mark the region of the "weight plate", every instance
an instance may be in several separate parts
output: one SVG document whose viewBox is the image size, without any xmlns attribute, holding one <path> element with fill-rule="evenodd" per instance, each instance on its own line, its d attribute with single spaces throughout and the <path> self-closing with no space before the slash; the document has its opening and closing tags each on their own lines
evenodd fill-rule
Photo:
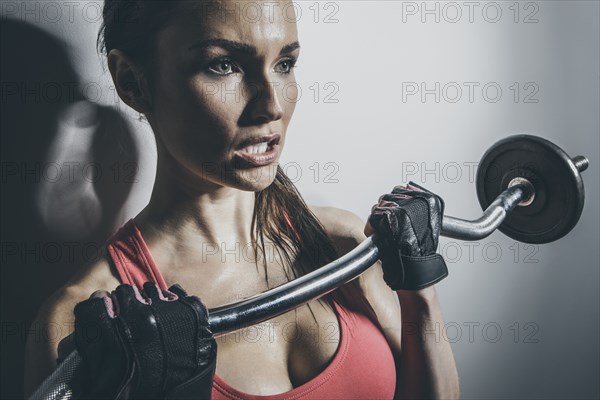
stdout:
<svg viewBox="0 0 600 400">
<path fill-rule="evenodd" d="M 535 187 L 535 197 L 529 206 L 515 206 L 498 229 L 508 236 L 521 242 L 537 244 L 552 242 L 566 235 L 577 223 L 581 215 L 585 199 L 584 186 L 580 173 L 571 159 L 563 150 L 548 140 L 530 135 L 515 135 L 503 139 L 494 144 L 483 156 L 478 167 L 476 180 L 477 194 L 480 205 L 485 210 L 508 185 L 513 178 L 520 177 L 528 179 Z"/>
</svg>

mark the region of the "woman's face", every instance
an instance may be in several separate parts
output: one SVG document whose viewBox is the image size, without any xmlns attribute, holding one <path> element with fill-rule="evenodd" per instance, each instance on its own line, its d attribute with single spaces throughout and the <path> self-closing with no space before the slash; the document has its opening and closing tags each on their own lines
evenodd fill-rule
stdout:
<svg viewBox="0 0 600 400">
<path fill-rule="evenodd" d="M 175 163 L 170 166 L 192 180 L 191 185 L 208 183 L 252 191 L 262 190 L 272 182 L 283 146 L 288 125 L 294 110 L 298 92 L 293 69 L 299 54 L 299 48 L 295 18 L 291 2 L 256 2 L 226 0 L 215 2 L 183 2 L 180 10 L 158 36 L 156 68 L 152 85 L 152 105 L 149 120 L 156 134 L 159 148 L 163 151 L 161 163 Z"/>
</svg>

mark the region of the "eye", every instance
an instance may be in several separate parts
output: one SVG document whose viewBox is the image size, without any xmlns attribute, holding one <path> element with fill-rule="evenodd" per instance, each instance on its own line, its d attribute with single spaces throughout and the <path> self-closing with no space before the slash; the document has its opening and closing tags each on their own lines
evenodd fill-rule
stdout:
<svg viewBox="0 0 600 400">
<path fill-rule="evenodd" d="M 278 63 L 275 69 L 276 72 L 284 74 L 289 74 L 295 66 L 296 62 L 296 59 L 290 58 L 282 60 Z"/>
<path fill-rule="evenodd" d="M 224 59 L 219 59 L 212 62 L 208 65 L 208 70 L 214 73 L 221 75 L 228 75 L 233 73 L 240 72 L 240 70 L 231 59 L 222 58 Z"/>
</svg>

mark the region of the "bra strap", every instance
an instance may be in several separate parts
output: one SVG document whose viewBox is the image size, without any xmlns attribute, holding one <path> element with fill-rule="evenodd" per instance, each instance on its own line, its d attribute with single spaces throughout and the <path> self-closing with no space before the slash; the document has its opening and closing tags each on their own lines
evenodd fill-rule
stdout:
<svg viewBox="0 0 600 400">
<path fill-rule="evenodd" d="M 162 290 L 168 290 L 167 285 L 160 271 L 156 265 L 142 236 L 133 219 L 131 219 L 106 241 L 106 246 L 109 254 L 115 266 L 120 279 L 121 283 L 136 286 L 141 290 L 145 282 L 153 282 Z"/>
</svg>

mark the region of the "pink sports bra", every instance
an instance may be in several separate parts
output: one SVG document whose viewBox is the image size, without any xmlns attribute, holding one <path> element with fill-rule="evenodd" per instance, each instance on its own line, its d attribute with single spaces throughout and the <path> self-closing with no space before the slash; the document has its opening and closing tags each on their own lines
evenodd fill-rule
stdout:
<svg viewBox="0 0 600 400">
<path fill-rule="evenodd" d="M 383 334 L 375 324 L 364 314 L 355 312 L 334 300 L 335 310 L 339 321 L 341 337 L 338 349 L 329 365 L 317 376 L 305 383 L 289 391 L 280 394 L 261 396 L 242 392 L 230 386 L 215 373 L 212 394 L 212 400 L 253 400 L 314 399 L 393 399 L 396 383 L 396 370 L 392 353 Z M 108 253 L 117 271 L 121 283 L 135 285 L 141 288 L 146 281 L 154 282 L 165 291 L 168 287 L 153 259 L 143 237 L 132 218 L 106 241 Z"/>
</svg>

